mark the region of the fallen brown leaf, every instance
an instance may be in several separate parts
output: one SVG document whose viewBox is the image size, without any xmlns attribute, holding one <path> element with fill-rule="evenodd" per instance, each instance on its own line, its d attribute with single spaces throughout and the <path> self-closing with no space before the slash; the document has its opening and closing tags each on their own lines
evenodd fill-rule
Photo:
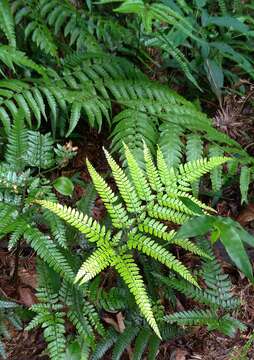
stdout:
<svg viewBox="0 0 254 360">
<path fill-rule="evenodd" d="M 31 289 L 28 287 L 20 287 L 22 286 L 18 287 L 19 299 L 20 302 L 29 307 L 36 303 L 36 297 L 33 293 Z"/>
<path fill-rule="evenodd" d="M 22 268 L 20 270 L 19 268 L 18 275 L 19 277 L 21 282 L 25 285 L 29 286 L 34 289 L 36 289 L 37 285 L 37 277 L 35 272 L 34 271 L 30 271 L 26 269 Z"/>
<path fill-rule="evenodd" d="M 172 353 L 170 356 L 170 360 L 185 360 L 187 359 L 188 351 L 184 349 L 178 348 L 176 348 Z"/>
<path fill-rule="evenodd" d="M 241 211 L 239 215 L 236 220 L 243 226 L 254 220 L 254 204 L 250 203 L 249 203 L 247 207 Z"/>
</svg>

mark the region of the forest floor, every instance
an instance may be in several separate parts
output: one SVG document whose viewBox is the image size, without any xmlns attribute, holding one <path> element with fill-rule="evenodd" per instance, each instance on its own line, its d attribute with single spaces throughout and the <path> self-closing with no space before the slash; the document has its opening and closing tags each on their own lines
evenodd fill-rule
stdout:
<svg viewBox="0 0 254 360">
<path fill-rule="evenodd" d="M 254 360 L 254 350 L 252 345 L 246 358 L 240 355 L 241 349 L 253 332 L 254 314 L 254 286 L 249 283 L 247 279 L 230 264 L 221 248 L 217 248 L 217 256 L 221 263 L 224 270 L 230 277 L 234 286 L 233 290 L 241 299 L 241 306 L 234 315 L 247 325 L 247 331 L 242 334 L 237 333 L 233 339 L 214 332 L 209 332 L 204 328 L 196 328 L 186 336 L 162 344 L 157 360 L 244 360 L 249 359 Z M 15 253 L 10 253 L 3 245 L 0 249 L 0 271 L 2 275 L 0 279 L 0 293 L 7 298 L 15 301 L 27 308 L 36 302 L 35 290 L 36 286 L 36 275 L 35 268 L 36 254 L 28 247 L 23 246 L 19 262 L 17 277 L 13 280 L 13 275 L 15 267 Z M 79 147 L 78 154 L 69 167 L 60 173 L 51 174 L 52 179 L 60 175 L 71 176 L 79 171 L 81 177 L 86 183 L 90 180 L 84 166 L 84 161 L 87 156 L 101 173 L 107 172 L 107 166 L 101 150 L 103 145 L 107 147 L 108 143 L 106 137 L 90 131 L 85 133 L 82 142 L 77 141 L 74 145 Z M 28 332 L 24 330 L 18 331 L 11 328 L 11 336 L 5 343 L 9 360 L 49 360 L 44 351 L 46 345 L 40 330 Z M 251 232 L 254 221 L 254 204 L 250 204 L 243 209 L 240 205 L 238 190 L 231 186 L 216 205 L 218 213 L 222 215 L 230 216 L 237 220 Z M 103 216 L 104 209 L 97 200 L 94 210 L 94 215 L 97 219 Z M 77 201 L 84 193 L 84 189 L 76 185 L 73 201 Z M 179 307 L 183 310 L 191 306 L 179 297 Z M 110 352 L 104 360 L 111 360 Z M 254 259 L 254 255 L 250 252 L 250 256 Z M 130 358 L 126 354 L 126 359 Z"/>
</svg>

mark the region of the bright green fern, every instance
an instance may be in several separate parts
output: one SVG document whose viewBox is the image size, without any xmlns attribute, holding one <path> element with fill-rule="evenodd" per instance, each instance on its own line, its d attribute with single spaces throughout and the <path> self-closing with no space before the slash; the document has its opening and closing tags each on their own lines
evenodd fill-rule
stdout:
<svg viewBox="0 0 254 360">
<path fill-rule="evenodd" d="M 105 154 L 121 197 L 115 195 L 103 178 L 99 175 L 87 159 L 87 166 L 95 187 L 101 197 L 112 220 L 112 226 L 117 230 L 107 229 L 88 216 L 65 206 L 45 200 L 35 201 L 57 215 L 86 235 L 88 241 L 96 243 L 97 248 L 91 256 L 83 263 L 78 272 L 75 282 L 82 284 L 93 278 L 108 266 L 114 267 L 127 285 L 136 300 L 141 312 L 156 334 L 160 337 L 160 332 L 153 314 L 151 303 L 145 285 L 135 258 L 136 250 L 157 260 L 171 270 L 175 272 L 195 286 L 199 287 L 196 279 L 185 266 L 167 249 L 174 241 L 175 231 L 168 231 L 167 227 L 161 220 L 180 224 L 194 215 L 208 211 L 210 208 L 203 204 L 191 195 L 191 183 L 198 179 L 204 174 L 228 160 L 220 156 L 209 160 L 203 159 L 180 165 L 179 170 L 168 168 L 162 153 L 159 148 L 157 152 L 157 166 L 154 165 L 151 155 L 146 145 L 144 145 L 144 157 L 146 164 L 145 171 L 141 169 L 129 148 L 125 145 L 125 156 L 130 176 L 127 175 L 105 149 Z M 183 247 L 208 258 L 210 257 L 196 245 L 183 239 Z M 181 240 L 177 240 L 177 245 L 181 246 Z"/>
</svg>

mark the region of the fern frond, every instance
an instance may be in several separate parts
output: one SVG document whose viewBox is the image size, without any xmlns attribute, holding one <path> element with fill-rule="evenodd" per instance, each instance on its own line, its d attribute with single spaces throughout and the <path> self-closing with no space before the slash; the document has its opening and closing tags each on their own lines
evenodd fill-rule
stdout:
<svg viewBox="0 0 254 360">
<path fill-rule="evenodd" d="M 117 228 L 124 228 L 130 224 L 128 217 L 128 215 L 126 211 L 120 202 L 117 195 L 115 195 L 105 181 L 96 171 L 88 160 L 86 161 L 89 173 L 93 181 L 94 185 L 96 189 L 103 201 L 107 210 L 111 216 L 113 225 Z"/>
<path fill-rule="evenodd" d="M 111 264 L 111 260 L 114 256 L 115 255 L 113 250 L 109 246 L 105 246 L 101 245 L 82 265 L 79 270 L 76 276 L 75 282 L 79 282 L 79 284 L 82 284 L 90 280 L 98 274 L 104 269 Z"/>
<path fill-rule="evenodd" d="M 31 166 L 40 168 L 44 169 L 48 169 L 54 165 L 54 161 L 53 156 L 54 156 L 53 149 L 53 139 L 49 133 L 44 135 L 39 133 L 40 132 L 30 130 L 28 133 L 29 145 L 28 150 L 26 156 L 27 163 Z"/>
<path fill-rule="evenodd" d="M 49 54 L 53 57 L 57 57 L 57 47 L 54 40 L 52 35 L 48 28 L 43 24 L 35 20 L 30 22 L 27 26 L 25 30 L 25 37 L 26 39 L 31 36 L 32 41 L 36 43 L 37 46 L 47 54 Z"/>
<path fill-rule="evenodd" d="M 11 166 L 15 167 L 16 171 L 24 170 L 25 161 L 25 157 L 27 150 L 28 140 L 28 136 L 27 131 L 24 125 L 24 115 L 21 110 L 20 110 L 15 117 L 14 122 L 9 133 L 7 148 L 6 154 L 5 156 L 6 160 Z"/>
<path fill-rule="evenodd" d="M 170 231 L 167 230 L 167 226 L 162 222 L 158 221 L 147 216 L 144 220 L 142 219 L 138 225 L 138 229 L 142 232 L 144 232 L 148 234 L 153 235 L 161 239 L 163 239 L 170 242 L 174 237 L 176 233 L 174 230 Z"/>
<path fill-rule="evenodd" d="M 125 349 L 130 345 L 131 345 L 132 340 L 135 338 L 138 332 L 138 328 L 133 326 L 126 327 L 122 334 L 120 334 L 116 342 L 115 343 L 112 354 L 112 360 L 120 360 L 122 356 Z"/>
<path fill-rule="evenodd" d="M 182 148 L 181 135 L 183 131 L 181 127 L 168 122 L 166 122 L 161 125 L 160 130 L 159 146 L 162 152 L 167 163 L 168 167 L 176 167 L 180 164 L 182 156 Z"/>
<path fill-rule="evenodd" d="M 216 317 L 215 313 L 210 310 L 192 310 L 188 311 L 184 311 L 175 313 L 170 315 L 166 315 L 164 318 L 165 321 L 171 323 L 177 322 L 180 325 L 204 325 L 215 322 L 214 323 L 218 322 L 218 320 Z"/>
<path fill-rule="evenodd" d="M 157 204 L 153 205 L 154 204 L 149 204 L 148 208 L 147 206 L 148 215 L 153 218 L 163 220 L 167 220 L 177 224 L 182 224 L 189 219 L 189 216 L 181 212 L 161 206 Z"/>
<path fill-rule="evenodd" d="M 130 237 L 127 243 L 130 250 L 131 249 L 136 248 L 147 255 L 152 257 L 176 272 L 181 276 L 193 284 L 199 287 L 197 282 L 185 266 L 178 260 L 168 251 L 159 244 L 153 240 L 147 237 L 137 234 L 139 235 L 134 235 Z"/>
<path fill-rule="evenodd" d="M 180 165 L 179 169 L 179 173 L 178 177 L 183 181 L 191 183 L 210 171 L 226 162 L 226 161 L 230 160 L 230 158 L 222 157 L 218 156 L 220 157 L 213 157 L 209 159 L 201 159 L 194 161 L 189 162 L 183 165 Z"/>
<path fill-rule="evenodd" d="M 135 300 L 139 307 L 141 312 L 144 316 L 147 321 L 159 338 L 160 338 L 160 332 L 155 320 L 150 302 L 144 285 L 143 280 L 139 272 L 139 269 L 131 255 L 121 255 L 123 256 L 118 255 L 112 259 L 112 263 L 121 276 L 128 287 L 130 291 L 134 296 Z"/>
<path fill-rule="evenodd" d="M 67 248 L 67 244 L 66 231 L 65 227 L 61 219 L 57 216 L 48 210 L 45 210 L 44 212 L 44 216 L 46 221 L 49 226 L 54 239 L 55 239 L 60 246 L 66 249 Z"/>
<path fill-rule="evenodd" d="M 210 178 L 211 178 L 212 186 L 213 191 L 216 192 L 220 191 L 220 190 L 222 186 L 222 166 L 219 166 L 219 164 L 213 169 L 211 169 Z M 209 156 L 215 159 L 215 157 L 219 158 L 218 157 L 223 155 L 223 150 L 221 149 L 217 146 L 210 146 L 209 149 Z"/>
<path fill-rule="evenodd" d="M 97 194 L 94 186 L 93 183 L 88 183 L 85 189 L 85 194 L 77 203 L 77 205 L 78 209 L 89 216 L 92 216 L 92 213 L 93 209 Z"/>
<path fill-rule="evenodd" d="M 146 171 L 147 175 L 151 188 L 159 193 L 162 191 L 163 186 L 158 172 L 153 162 L 152 156 L 151 153 L 145 143 L 143 143 L 144 149 L 144 158 L 146 167 Z"/>
<path fill-rule="evenodd" d="M 74 274 L 71 268 L 63 254 L 59 250 L 53 242 L 46 236 L 41 233 L 38 229 L 34 228 L 27 224 L 27 228 L 24 233 L 24 237 L 31 245 L 41 258 L 58 273 L 62 275 L 68 282 L 73 282 L 74 278 Z"/>
<path fill-rule="evenodd" d="M 167 322 L 173 323 L 175 322 L 180 325 L 188 325 L 192 326 L 199 325 L 207 325 L 209 331 L 216 330 L 220 331 L 226 335 L 230 336 L 234 336 L 238 329 L 244 330 L 246 327 L 239 321 L 227 315 L 222 316 L 220 317 L 210 310 L 192 310 L 180 312 L 165 316 L 164 319 Z"/>
<path fill-rule="evenodd" d="M 200 136 L 196 134 L 191 134 L 187 136 L 186 152 L 187 160 L 188 162 L 193 161 L 195 161 L 201 158 L 203 153 L 203 143 Z M 196 198 L 198 196 L 199 188 L 199 179 L 192 183 L 192 185 L 193 194 Z"/>
<path fill-rule="evenodd" d="M 149 184 L 142 169 L 139 166 L 133 154 L 125 144 L 124 145 L 125 157 L 126 157 L 128 168 L 129 168 L 131 177 L 136 190 L 138 195 L 141 200 L 151 201 L 153 197 L 152 194 Z"/>
<path fill-rule="evenodd" d="M 99 242 L 103 243 L 104 239 L 108 239 L 110 236 L 110 232 L 106 232 L 105 226 L 100 226 L 97 221 L 88 216 L 83 214 L 76 210 L 69 207 L 65 206 L 52 202 L 44 200 L 37 200 L 34 202 L 39 204 L 43 207 L 51 211 L 67 222 L 69 224 L 77 229 L 86 235 L 90 242 Z"/>
<path fill-rule="evenodd" d="M 139 198 L 135 188 L 131 183 L 121 168 L 106 150 L 104 150 L 106 158 L 110 166 L 115 180 L 120 193 L 126 205 L 127 209 L 129 212 L 140 213 L 141 207 L 141 202 Z"/>
<path fill-rule="evenodd" d="M 210 258 L 210 255 L 209 255 L 198 246 L 189 240 L 187 239 L 180 239 L 173 237 L 173 238 L 169 240 L 168 239 L 169 243 L 174 244 L 188 251 L 198 255 L 205 258 Z"/>
<path fill-rule="evenodd" d="M 136 360 L 141 360 L 144 352 L 149 340 L 151 333 L 149 330 L 149 329 L 144 328 L 140 330 L 136 338 L 134 347 L 133 358 L 131 359 Z"/>
<path fill-rule="evenodd" d="M 105 354 L 112 346 L 116 341 L 117 339 L 117 333 L 111 328 L 110 328 L 105 337 L 97 343 L 96 347 L 92 355 L 91 360 L 101 360 Z"/>
<path fill-rule="evenodd" d="M 15 30 L 14 22 L 8 0 L 2 0 L 0 3 L 0 27 L 4 33 L 9 42 L 10 46 L 14 47 L 15 49 L 16 45 L 16 41 Z"/>
<path fill-rule="evenodd" d="M 146 114 L 140 111 L 133 109 L 126 109 L 114 116 L 113 122 L 114 128 L 111 134 L 112 142 L 111 149 L 112 147 L 112 152 L 120 151 L 123 157 L 123 153 L 122 144 L 123 142 L 133 151 L 138 162 L 143 163 L 143 158 L 142 147 L 143 139 L 149 148 L 154 148 L 157 140 L 157 136 L 156 125 L 153 119 Z"/>
<path fill-rule="evenodd" d="M 25 53 L 13 47 L 5 45 L 1 45 L 0 48 L 0 60 L 9 67 L 13 70 L 15 71 L 14 66 L 14 64 L 21 67 L 25 67 L 33 70 L 44 77 L 47 77 L 46 71 L 44 67 L 40 65 L 37 64 L 29 58 L 28 57 Z"/>
</svg>

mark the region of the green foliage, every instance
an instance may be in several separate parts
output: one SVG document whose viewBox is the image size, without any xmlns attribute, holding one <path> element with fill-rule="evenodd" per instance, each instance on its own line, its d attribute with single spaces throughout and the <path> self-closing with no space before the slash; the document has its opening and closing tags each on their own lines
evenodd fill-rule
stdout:
<svg viewBox="0 0 254 360">
<path fill-rule="evenodd" d="M 238 143 L 214 129 L 212 121 L 203 114 L 192 104 L 166 86 L 153 81 L 135 66 L 138 62 L 147 63 L 153 61 L 146 52 L 147 48 L 159 48 L 162 52 L 163 67 L 177 68 L 177 63 L 192 83 L 197 85 L 198 75 L 206 76 L 217 96 L 221 96 L 225 77 L 232 78 L 230 71 L 223 73 L 224 62 L 229 58 L 230 63 L 236 60 L 239 67 L 243 66 L 249 75 L 253 73 L 251 61 L 242 48 L 238 48 L 238 38 L 244 37 L 252 41 L 251 23 L 246 15 L 239 20 L 230 13 L 232 7 L 215 6 L 209 1 L 204 5 L 194 2 L 187 6 L 185 2 L 171 1 L 167 3 L 160 1 L 146 4 L 142 1 L 134 2 L 123 1 L 118 9 L 120 16 L 110 12 L 108 7 L 97 4 L 90 8 L 76 6 L 70 1 L 50 0 L 11 0 L 10 4 L 3 1 L 2 11 L 4 15 L 3 32 L 9 41 L 9 45 L 1 45 L 0 50 L 0 59 L 4 64 L 1 74 L 3 78 L 0 82 L 0 119 L 7 135 L 19 108 L 25 112 L 26 123 L 37 146 L 39 141 L 50 144 L 53 138 L 60 136 L 77 136 L 77 126 L 82 126 L 83 120 L 100 131 L 103 126 L 112 126 L 111 141 L 111 152 L 119 152 L 124 159 L 123 141 L 133 150 L 140 164 L 144 164 L 142 150 L 143 139 L 154 155 L 158 142 L 169 166 L 178 166 L 186 155 L 188 160 L 196 160 L 202 155 L 207 156 L 215 151 L 232 156 L 236 159 L 236 166 L 243 164 L 252 172 L 253 159 Z M 51 157 L 39 159 L 37 154 L 38 148 L 30 146 L 31 166 L 38 166 L 43 169 L 51 167 Z M 214 194 L 218 192 L 224 182 L 221 167 L 211 173 Z M 31 133 L 46 124 L 50 120 L 52 135 Z M 198 194 L 199 182 L 192 185 L 194 196 Z M 134 65 L 122 54 L 129 54 L 128 58 L 138 58 Z M 19 35 L 14 48 L 14 28 Z M 241 179 L 243 202 L 247 200 Z M 138 24 L 136 17 L 141 17 L 142 24 Z M 231 37 L 235 39 L 231 46 L 228 41 Z M 135 17 L 130 17 L 124 13 L 133 13 Z M 191 152 L 194 158 L 188 157 Z"/>
<path fill-rule="evenodd" d="M 237 222 L 228 217 L 222 217 L 218 216 L 214 217 L 210 216 L 200 216 L 202 217 L 192 219 L 184 224 L 179 231 L 177 236 L 180 238 L 185 236 L 188 234 L 189 237 L 200 236 L 204 235 L 211 231 L 211 242 L 214 243 L 219 239 L 220 239 L 231 259 L 239 269 L 239 270 L 243 272 L 248 279 L 253 282 L 253 270 L 247 253 L 245 249 L 245 245 L 254 246 L 254 237 L 241 227 L 241 225 Z"/>
<path fill-rule="evenodd" d="M 240 188 L 243 203 L 248 201 L 248 192 L 253 170 L 253 159 L 237 142 L 214 128 L 213 123 L 199 108 L 160 82 L 169 81 L 172 87 L 187 89 L 190 99 L 200 94 L 200 87 L 206 95 L 210 88 L 221 104 L 227 85 L 254 74 L 250 50 L 253 46 L 253 25 L 251 5 L 221 1 L 119 1 L 118 8 L 112 11 L 111 1 L 92 2 L 88 0 L 82 3 L 66 0 L 2 0 L 0 4 L 0 112 L 2 159 L 0 166 L 0 237 L 7 240 L 10 251 L 28 243 L 42 260 L 36 269 L 39 274 L 38 301 L 32 308 L 35 316 L 28 327 L 42 326 L 50 359 L 101 359 L 111 349 L 113 359 L 120 359 L 128 347 L 133 346 L 133 359 L 155 359 L 161 342 L 169 340 L 183 332 L 175 325 L 204 325 L 228 335 L 244 327 L 228 313 L 239 303 L 232 295 L 230 281 L 221 271 L 210 248 L 188 239 L 213 229 L 211 241 L 221 238 L 229 255 L 245 275 L 252 279 L 252 270 L 243 243 L 253 245 L 253 238 L 229 220 L 209 216 L 203 217 L 213 210 L 197 199 L 201 176 L 210 172 L 212 195 L 219 196 L 227 177 L 224 154 L 234 158 L 234 176 L 241 167 Z M 111 152 L 120 154 L 123 170 L 105 150 L 117 189 L 113 189 L 87 160 L 87 166 L 94 184 L 86 187 L 84 196 L 76 205 L 78 210 L 59 204 L 47 176 L 54 169 L 61 169 L 75 156 L 76 150 L 69 141 L 66 145 L 55 144 L 56 138 L 81 136 L 84 122 L 99 131 L 110 128 Z M 180 314 L 167 314 L 157 302 L 158 297 L 174 305 L 174 290 L 180 292 L 205 306 Z M 204 261 L 200 271 L 192 273 L 175 254 L 175 246 L 202 257 Z M 93 217 L 93 208 L 97 190 L 109 215 L 100 225 Z M 105 332 L 100 320 L 110 323 L 110 314 L 123 313 L 124 328 L 108 326 Z M 63 183 L 56 187 L 62 193 L 71 194 L 73 189 L 68 179 L 69 191 Z M 168 225 L 172 223 L 185 224 L 178 234 Z M 71 323 L 75 330 L 70 334 L 66 331 Z M 4 308 L 3 319 L 11 318 Z M 120 274 L 117 278 L 109 266 Z M 157 153 L 156 166 L 152 160 Z M 173 76 L 167 79 L 168 69 Z"/>
<path fill-rule="evenodd" d="M 157 153 L 157 168 L 152 162 L 151 155 L 146 145 L 144 145 L 144 156 L 147 166 L 146 173 L 140 168 L 129 148 L 125 145 L 125 152 L 126 160 L 130 174 L 130 179 L 106 150 L 105 154 L 121 197 L 122 202 L 113 192 L 102 177 L 98 174 L 89 161 L 86 162 L 95 187 L 102 199 L 115 227 L 120 230 L 115 234 L 88 216 L 68 207 L 48 201 L 42 200 L 36 202 L 54 213 L 85 234 L 88 241 L 97 243 L 97 249 L 82 265 L 76 277 L 76 282 L 82 284 L 93 278 L 108 266 L 114 266 L 133 294 L 142 314 L 158 336 L 161 336 L 153 314 L 151 304 L 139 268 L 134 259 L 134 249 L 151 257 L 178 273 L 185 279 L 196 286 L 198 285 L 196 280 L 185 266 L 158 242 L 150 238 L 150 234 L 167 241 L 174 237 L 174 233 L 168 231 L 160 219 L 181 224 L 196 213 L 191 208 L 185 205 L 182 199 L 187 199 L 200 210 L 209 208 L 190 195 L 191 188 L 190 184 L 215 167 L 225 162 L 227 159 L 222 157 L 200 160 L 181 165 L 178 170 L 168 169 L 160 148 Z M 154 194 L 151 190 L 159 186 L 159 191 Z M 152 179 L 150 171 L 151 166 L 154 170 Z M 207 256 L 202 250 L 200 254 Z M 157 186 L 155 183 L 154 176 L 156 176 Z M 181 240 L 177 243 L 181 247 Z M 198 246 L 193 248 L 198 251 Z"/>
<path fill-rule="evenodd" d="M 93 327 L 103 335 L 104 330 L 101 324 L 98 316 L 92 304 L 85 300 L 81 291 L 75 287 L 64 281 L 62 282 L 59 276 L 41 262 L 38 267 L 39 279 L 39 286 L 37 290 L 37 296 L 39 303 L 32 305 L 31 309 L 36 315 L 25 329 L 30 330 L 35 327 L 42 326 L 45 340 L 48 344 L 48 351 L 51 359 L 65 359 L 66 342 L 65 331 L 66 333 L 65 320 L 66 316 L 71 323 L 75 326 L 77 332 L 83 339 L 89 348 L 95 342 Z"/>
<path fill-rule="evenodd" d="M 4 345 L 2 341 L 2 337 L 8 338 L 12 337 L 8 330 L 9 324 L 10 324 L 16 328 L 17 330 L 21 330 L 22 328 L 21 320 L 19 318 L 16 312 L 18 305 L 14 302 L 9 301 L 1 298 L 0 301 L 0 355 L 3 359 L 7 359 L 7 358 Z"/>
<path fill-rule="evenodd" d="M 242 46 L 243 40 L 253 44 L 253 23 L 249 19 L 247 6 L 243 17 L 239 6 L 226 4 L 225 0 L 211 1 L 190 1 L 187 6 L 186 1 L 158 1 L 147 4 L 143 1 L 134 1 L 123 0 L 121 5 L 113 10 L 121 14 L 133 14 L 141 20 L 142 26 L 140 27 L 139 40 L 143 46 L 158 49 L 162 52 L 163 65 L 168 68 L 179 69 L 194 86 L 198 87 L 205 77 L 215 95 L 220 99 L 224 85 L 224 77 L 229 81 L 239 78 L 240 73 L 233 72 L 232 63 L 236 64 L 248 76 L 254 77 L 253 62 L 250 55 L 250 47 Z M 127 27 L 131 16 L 125 15 Z"/>
<path fill-rule="evenodd" d="M 176 323 L 180 325 L 187 325 L 191 326 L 200 325 L 206 325 L 210 331 L 215 329 L 229 336 L 233 336 L 238 329 L 244 330 L 245 326 L 237 320 L 229 316 L 225 311 L 236 309 L 240 306 L 240 302 L 231 291 L 232 287 L 229 277 L 222 272 L 220 265 L 214 255 L 208 242 L 204 240 L 198 243 L 209 255 L 211 259 L 204 259 L 202 266 L 198 274 L 203 280 L 205 284 L 203 289 L 196 288 L 189 283 L 181 279 L 177 279 L 174 277 L 169 278 L 155 273 L 154 276 L 162 283 L 170 287 L 183 294 L 188 298 L 192 298 L 196 302 L 202 304 L 209 308 L 204 310 L 196 309 L 188 311 L 177 312 L 164 317 L 165 322 Z"/>
<path fill-rule="evenodd" d="M 4 33 L 9 42 L 10 46 L 14 47 L 16 46 L 16 42 L 15 29 L 14 20 L 12 16 L 10 6 L 8 0 L 2 0 L 0 6 L 0 23 L 1 23 L 0 27 L 1 29 Z"/>
</svg>

